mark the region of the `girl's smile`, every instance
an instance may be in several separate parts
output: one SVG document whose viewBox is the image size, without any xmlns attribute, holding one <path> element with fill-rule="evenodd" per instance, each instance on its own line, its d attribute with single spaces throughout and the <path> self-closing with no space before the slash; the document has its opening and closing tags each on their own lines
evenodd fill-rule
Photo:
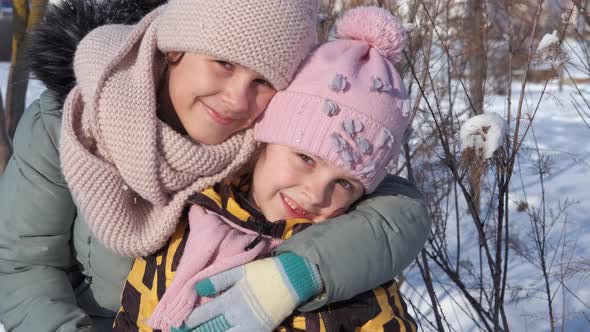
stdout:
<svg viewBox="0 0 590 332">
<path fill-rule="evenodd" d="M 346 170 L 323 160 L 316 156 L 309 155 L 288 146 L 275 144 L 267 144 L 257 161 L 254 170 L 252 185 L 249 200 L 255 204 L 269 221 L 274 221 L 293 218 L 302 218 L 317 222 L 326 220 L 344 212 L 357 200 L 364 194 L 364 186 Z"/>
<path fill-rule="evenodd" d="M 207 106 L 205 103 L 201 102 L 207 113 L 211 118 L 211 119 L 217 123 L 222 126 L 227 126 L 237 121 L 241 120 L 241 119 L 223 115 L 220 113 Z"/>
<path fill-rule="evenodd" d="M 280 193 L 280 197 L 285 209 L 285 214 L 290 218 L 300 218 L 313 220 L 317 216 L 308 211 L 301 207 L 292 199 L 288 196 L 284 194 Z"/>
</svg>

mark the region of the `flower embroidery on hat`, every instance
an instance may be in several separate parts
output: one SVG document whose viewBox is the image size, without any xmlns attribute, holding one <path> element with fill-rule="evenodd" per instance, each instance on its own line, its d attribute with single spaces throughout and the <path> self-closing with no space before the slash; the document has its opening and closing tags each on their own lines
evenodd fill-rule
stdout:
<svg viewBox="0 0 590 332">
<path fill-rule="evenodd" d="M 343 128 L 350 138 L 354 139 L 355 138 L 357 133 L 361 132 L 364 128 L 364 124 L 360 121 L 355 119 L 347 119 L 342 122 L 342 126 Z"/>
<path fill-rule="evenodd" d="M 375 162 L 372 160 L 371 160 L 367 162 L 360 171 L 363 177 L 368 178 L 374 177 L 375 175 L 375 168 L 376 170 Z"/>
<path fill-rule="evenodd" d="M 334 75 L 329 84 L 330 89 L 335 92 L 344 92 L 347 86 L 347 81 L 345 76 L 341 74 L 338 73 Z"/>
<path fill-rule="evenodd" d="M 376 147 L 377 149 L 381 149 L 383 148 L 390 149 L 393 145 L 394 141 L 394 137 L 393 136 L 389 130 L 385 128 L 382 128 L 382 129 L 378 137 L 377 136 Z"/>
<path fill-rule="evenodd" d="M 336 150 L 340 158 L 343 162 L 346 167 L 350 169 L 353 169 L 354 164 L 360 160 L 360 156 L 352 151 L 352 147 L 350 145 L 340 134 L 335 132 L 330 137 L 333 146 Z"/>
<path fill-rule="evenodd" d="M 323 104 L 323 112 L 330 117 L 334 116 L 334 115 L 338 114 L 339 110 L 339 108 L 337 104 L 333 101 L 328 99 L 326 99 Z"/>
<path fill-rule="evenodd" d="M 332 144 L 336 149 L 339 152 L 346 149 L 349 149 L 350 147 L 346 141 L 340 134 L 336 133 L 332 133 L 332 135 L 330 136 Z"/>
<path fill-rule="evenodd" d="M 388 92 L 392 90 L 392 85 L 388 82 L 384 82 L 381 78 L 374 75 L 372 76 L 371 77 L 371 84 L 369 88 L 370 93 L 371 92 Z"/>
<path fill-rule="evenodd" d="M 346 149 L 339 151 L 339 155 L 341 159 L 342 159 L 346 167 L 350 168 L 348 169 L 353 169 L 354 159 L 353 151 L 352 153 L 350 150 L 351 149 Z"/>
<path fill-rule="evenodd" d="M 352 152 L 354 164 L 358 164 L 362 162 L 362 157 L 360 153 L 356 150 L 353 149 Z"/>
<path fill-rule="evenodd" d="M 364 155 L 370 155 L 372 151 L 372 145 L 366 138 L 362 137 L 357 137 L 355 140 L 357 146 Z"/>
</svg>

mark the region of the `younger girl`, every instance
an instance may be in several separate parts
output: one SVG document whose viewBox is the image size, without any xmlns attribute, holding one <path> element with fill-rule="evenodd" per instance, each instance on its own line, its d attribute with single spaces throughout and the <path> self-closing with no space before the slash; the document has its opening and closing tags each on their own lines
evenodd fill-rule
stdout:
<svg viewBox="0 0 590 332">
<path fill-rule="evenodd" d="M 280 281 L 266 283 L 256 278 L 260 267 L 237 267 L 261 256 L 267 256 L 281 241 L 311 225 L 342 214 L 365 193 L 372 193 L 385 176 L 385 166 L 397 157 L 412 118 L 407 112 L 407 94 L 394 67 L 405 45 L 406 37 L 400 21 L 384 10 L 375 6 L 349 10 L 336 24 L 339 39 L 323 44 L 314 52 L 288 88 L 278 93 L 254 129 L 255 138 L 265 144 L 256 161 L 252 174 L 224 182 L 191 197 L 187 223 L 181 223 L 169 244 L 155 255 L 136 259 L 123 292 L 121 309 L 115 321 L 114 330 L 149 331 L 153 329 L 169 331 L 171 327 L 179 327 L 196 305 L 207 302 L 207 298 L 198 296 L 193 289 L 198 282 L 197 290 L 201 296 L 211 296 L 228 288 L 245 274 L 253 278 L 252 295 L 263 288 L 293 302 L 290 313 L 322 288 L 317 267 L 302 261 L 298 266 L 291 263 L 298 260 L 295 255 L 287 254 L 274 258 Z M 329 325 L 329 331 L 412 330 L 415 326 L 407 311 L 394 281 L 384 286 L 358 296 L 344 303 L 305 314 L 296 314 L 282 324 L 284 329 L 319 331 Z M 234 325 L 241 320 L 240 331 L 270 331 L 282 322 L 281 308 L 250 305 L 238 317 L 226 316 L 214 308 L 237 305 L 242 299 L 230 290 L 214 302 L 205 304 L 188 317 L 187 325 L 205 331 Z M 202 319 L 208 311 L 214 320 Z M 258 298 L 254 296 L 248 303 L 255 303 Z"/>
</svg>

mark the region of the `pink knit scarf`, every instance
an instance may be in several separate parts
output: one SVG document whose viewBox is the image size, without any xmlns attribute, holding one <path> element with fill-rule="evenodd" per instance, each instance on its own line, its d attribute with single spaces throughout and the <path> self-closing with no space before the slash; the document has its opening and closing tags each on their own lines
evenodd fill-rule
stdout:
<svg viewBox="0 0 590 332">
<path fill-rule="evenodd" d="M 159 302 L 149 320 L 149 324 L 154 328 L 166 332 L 171 331 L 171 327 L 179 327 L 195 307 L 207 302 L 208 298 L 199 297 L 194 290 L 194 286 L 200 281 L 219 273 L 247 263 L 261 256 L 268 256 L 283 240 L 264 236 L 255 247 L 250 250 L 244 250 L 258 235 L 255 231 L 244 228 L 222 216 L 194 204 L 190 209 L 188 218 L 191 231 L 188 237 L 178 268 L 170 285 Z"/>
<path fill-rule="evenodd" d="M 161 8 L 149 14 L 135 26 L 110 25 L 101 27 L 91 32 L 79 45 L 74 64 L 78 84 L 70 93 L 64 105 L 60 153 L 63 172 L 76 203 L 95 236 L 116 253 L 128 256 L 145 256 L 156 251 L 164 245 L 174 231 L 187 198 L 225 178 L 249 159 L 256 146 L 250 129 L 235 135 L 219 145 L 209 146 L 198 144 L 172 130 L 158 119 L 156 113 L 156 93 L 159 68 L 157 62 L 156 27 Z"/>
</svg>

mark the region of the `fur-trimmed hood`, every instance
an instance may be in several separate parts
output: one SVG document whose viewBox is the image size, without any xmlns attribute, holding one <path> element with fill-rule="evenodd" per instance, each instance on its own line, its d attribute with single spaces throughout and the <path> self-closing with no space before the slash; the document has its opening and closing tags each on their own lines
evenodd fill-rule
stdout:
<svg viewBox="0 0 590 332">
<path fill-rule="evenodd" d="M 40 80 L 51 90 L 55 93 L 58 102 L 62 104 L 71 89 L 75 86 L 76 82 L 73 67 L 74 54 L 79 43 L 88 33 L 97 27 L 108 24 L 135 24 L 149 12 L 168 1 L 166 0 L 63 0 L 54 4 L 49 4 L 45 16 L 38 26 L 31 31 L 29 47 L 27 51 L 27 59 L 32 72 Z"/>
</svg>

